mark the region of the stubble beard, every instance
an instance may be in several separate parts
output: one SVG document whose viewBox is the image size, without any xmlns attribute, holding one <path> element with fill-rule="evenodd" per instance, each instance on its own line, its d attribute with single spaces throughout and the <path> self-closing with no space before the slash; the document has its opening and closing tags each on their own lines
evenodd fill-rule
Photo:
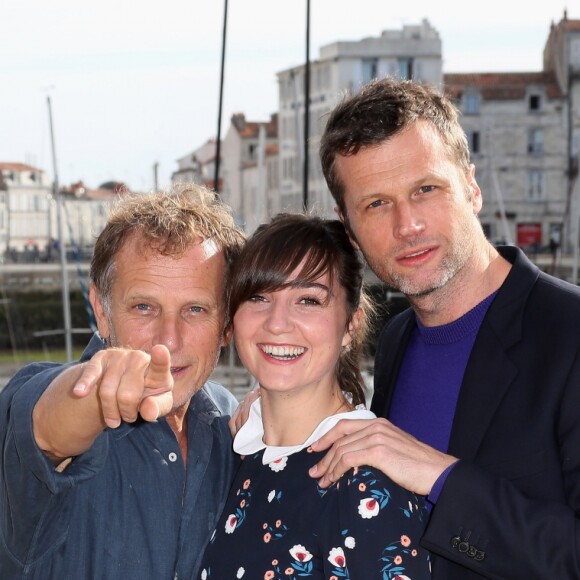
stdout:
<svg viewBox="0 0 580 580">
<path fill-rule="evenodd" d="M 399 291 L 409 298 L 418 298 L 425 297 L 447 286 L 464 267 L 472 255 L 475 241 L 474 233 L 466 223 L 455 242 L 449 249 L 434 272 L 422 279 L 418 280 L 392 270 L 387 270 L 387 261 L 379 262 L 375 259 L 371 260 L 363 253 L 370 267 L 380 280 L 393 289 Z M 416 247 L 423 242 L 416 240 L 408 247 Z M 401 252 L 400 247 L 396 252 Z"/>
</svg>

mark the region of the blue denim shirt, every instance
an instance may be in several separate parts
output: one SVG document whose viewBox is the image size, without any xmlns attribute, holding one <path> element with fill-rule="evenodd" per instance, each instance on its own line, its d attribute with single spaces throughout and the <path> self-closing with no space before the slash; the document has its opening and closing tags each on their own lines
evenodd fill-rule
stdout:
<svg viewBox="0 0 580 580">
<path fill-rule="evenodd" d="M 142 421 L 103 431 L 89 451 L 73 460 L 67 469 L 60 474 L 35 444 L 32 428 L 32 409 L 45 388 L 64 367 L 50 363 L 34 363 L 18 372 L 0 394 L 0 445 L 2 461 L 0 468 L 0 579 L 42 579 L 165 580 L 195 577 L 205 545 L 221 511 L 236 467 L 227 420 L 237 403 L 234 397 L 220 385 L 209 382 L 192 398 L 188 411 L 188 463 L 185 469 L 176 438 L 165 420 L 149 423 Z M 81 360 L 87 359 L 104 345 L 96 335 L 89 344 Z"/>
</svg>

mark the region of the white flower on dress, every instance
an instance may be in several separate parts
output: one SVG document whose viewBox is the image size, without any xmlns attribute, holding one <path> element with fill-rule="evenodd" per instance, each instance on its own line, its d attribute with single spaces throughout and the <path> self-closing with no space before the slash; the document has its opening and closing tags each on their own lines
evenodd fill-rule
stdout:
<svg viewBox="0 0 580 580">
<path fill-rule="evenodd" d="M 379 505 L 378 501 L 373 498 L 366 498 L 361 500 L 358 507 L 358 512 L 360 516 L 364 519 L 369 519 L 378 515 L 379 511 Z"/>
<path fill-rule="evenodd" d="M 239 579 L 243 577 L 245 573 L 245 569 L 242 567 L 240 567 L 237 572 L 236 577 Z"/>
<path fill-rule="evenodd" d="M 234 514 L 230 514 L 227 519 L 226 522 L 225 527 L 225 531 L 228 535 L 229 534 L 233 533 L 236 527 L 237 523 L 237 518 Z"/>
<path fill-rule="evenodd" d="M 271 490 L 267 498 L 269 503 L 271 503 L 275 496 L 276 492 L 275 490 Z"/>
<path fill-rule="evenodd" d="M 269 462 L 269 466 L 273 471 L 278 472 L 282 471 L 286 466 L 288 459 L 287 457 L 283 457 L 281 458 L 270 463 Z"/>
<path fill-rule="evenodd" d="M 201 573 L 201 580 L 206 580 L 207 578 L 207 573 L 206 569 L 203 569 Z"/>
<path fill-rule="evenodd" d="M 346 547 L 350 549 L 354 549 L 356 545 L 355 537 L 349 536 L 347 537 L 346 537 L 344 542 L 345 546 Z"/>
<path fill-rule="evenodd" d="M 313 556 L 304 546 L 300 545 L 294 545 L 289 551 L 290 555 L 296 560 L 300 562 L 307 562 L 311 560 Z"/>
<path fill-rule="evenodd" d="M 328 560 L 332 565 L 342 568 L 346 567 L 346 560 L 343 549 L 339 547 L 336 547 L 331 549 L 329 553 Z"/>
</svg>

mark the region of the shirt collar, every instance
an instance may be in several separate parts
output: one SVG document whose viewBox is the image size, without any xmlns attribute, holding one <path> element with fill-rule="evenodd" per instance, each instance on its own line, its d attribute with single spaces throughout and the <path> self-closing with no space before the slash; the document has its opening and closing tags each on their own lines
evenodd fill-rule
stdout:
<svg viewBox="0 0 580 580">
<path fill-rule="evenodd" d="M 329 431 L 342 419 L 367 419 L 376 418 L 375 414 L 364 408 L 364 405 L 358 405 L 355 410 L 337 414 L 324 418 L 304 443 L 291 446 L 268 446 L 263 441 L 264 433 L 261 410 L 261 400 L 257 399 L 251 406 L 248 420 L 235 435 L 233 447 L 235 452 L 241 455 L 249 455 L 265 449 L 262 462 L 265 465 L 298 452 L 306 448 Z"/>
</svg>

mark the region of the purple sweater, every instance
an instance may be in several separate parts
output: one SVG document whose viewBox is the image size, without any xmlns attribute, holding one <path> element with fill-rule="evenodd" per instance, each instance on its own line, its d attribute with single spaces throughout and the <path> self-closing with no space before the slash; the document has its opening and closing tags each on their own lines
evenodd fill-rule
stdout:
<svg viewBox="0 0 580 580">
<path fill-rule="evenodd" d="M 417 318 L 403 359 L 390 410 L 389 420 L 421 441 L 443 452 L 447 452 L 454 415 L 463 378 L 469 357 L 482 321 L 496 293 L 495 292 L 460 318 L 448 324 L 434 327 L 424 327 Z M 435 485 L 429 498 L 435 502 L 449 469 Z"/>
</svg>

